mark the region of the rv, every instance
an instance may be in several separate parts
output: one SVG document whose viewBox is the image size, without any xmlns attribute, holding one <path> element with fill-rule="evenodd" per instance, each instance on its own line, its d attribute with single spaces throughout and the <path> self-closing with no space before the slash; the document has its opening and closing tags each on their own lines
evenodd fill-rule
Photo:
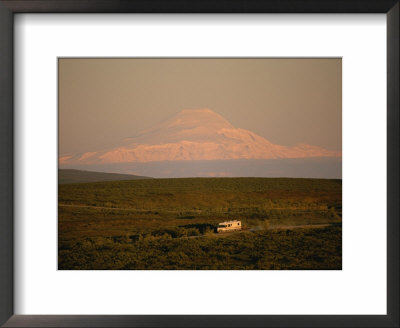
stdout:
<svg viewBox="0 0 400 328">
<path fill-rule="evenodd" d="M 228 221 L 220 223 L 219 224 L 217 228 L 217 233 L 228 232 L 232 231 L 241 230 L 242 228 L 241 221 L 235 220 L 231 221 Z"/>
</svg>

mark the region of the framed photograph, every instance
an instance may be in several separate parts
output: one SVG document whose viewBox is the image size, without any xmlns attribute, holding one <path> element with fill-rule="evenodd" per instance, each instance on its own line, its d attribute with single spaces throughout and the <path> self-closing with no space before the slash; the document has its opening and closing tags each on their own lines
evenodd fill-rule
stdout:
<svg viewBox="0 0 400 328">
<path fill-rule="evenodd" d="M 303 2 L 289 0 L 277 2 L 264 1 L 202 2 L 139 2 L 0 1 L 1 27 L 1 198 L 0 323 L 6 327 L 201 326 L 327 327 L 331 326 L 398 327 L 399 189 L 399 5 L 398 1 Z"/>
<path fill-rule="evenodd" d="M 59 145 L 58 198 L 58 270 L 342 270 L 342 184 L 341 58 L 58 58 Z M 266 138 L 273 138 L 291 146 L 273 143 Z M 235 127 L 231 121 L 236 122 L 249 129 Z M 304 144 L 305 140 L 320 144 L 316 145 Z M 286 98 L 285 94 L 291 94 L 292 103 Z M 218 112 L 210 108 L 220 107 Z M 115 117 L 110 123 L 109 115 Z"/>
</svg>

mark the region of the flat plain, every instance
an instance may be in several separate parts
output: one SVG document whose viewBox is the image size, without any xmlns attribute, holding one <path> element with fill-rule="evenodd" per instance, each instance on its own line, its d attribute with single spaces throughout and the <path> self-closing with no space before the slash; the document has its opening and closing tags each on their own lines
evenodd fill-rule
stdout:
<svg viewBox="0 0 400 328">
<path fill-rule="evenodd" d="M 282 269 L 289 270 L 340 270 L 342 266 L 342 180 L 336 179 L 247 178 L 181 178 L 177 179 L 152 179 L 65 184 L 59 184 L 58 205 L 58 267 L 62 270 L 152 270 L 217 270 L 247 269 L 266 270 Z M 229 220 L 242 220 L 243 231 L 218 234 L 214 232 L 218 223 Z"/>
</svg>

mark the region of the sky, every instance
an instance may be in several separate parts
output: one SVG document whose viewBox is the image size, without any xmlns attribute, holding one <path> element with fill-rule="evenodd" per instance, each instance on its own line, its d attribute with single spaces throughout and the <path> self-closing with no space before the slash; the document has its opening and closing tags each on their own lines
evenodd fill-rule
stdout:
<svg viewBox="0 0 400 328">
<path fill-rule="evenodd" d="M 103 150 L 119 146 L 124 138 L 133 136 L 184 109 L 208 108 L 220 114 L 235 127 L 249 130 L 276 144 L 291 146 L 302 143 L 320 146 L 329 150 L 342 151 L 342 59 L 273 59 L 269 58 L 251 59 L 113 59 L 89 59 L 66 58 L 59 60 L 58 88 L 59 92 L 59 154 L 64 154 Z"/>
</svg>

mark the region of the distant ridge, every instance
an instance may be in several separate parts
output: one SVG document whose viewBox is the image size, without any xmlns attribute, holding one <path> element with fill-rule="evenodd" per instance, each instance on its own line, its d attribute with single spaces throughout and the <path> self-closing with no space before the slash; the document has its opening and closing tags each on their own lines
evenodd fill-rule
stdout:
<svg viewBox="0 0 400 328">
<path fill-rule="evenodd" d="M 272 143 L 266 139 L 248 130 L 236 128 L 220 115 L 209 109 L 194 109 L 190 110 L 184 110 L 139 134 L 121 141 L 120 146 L 112 149 L 86 152 L 77 154 L 62 154 L 59 158 L 59 164 L 64 167 L 66 166 L 110 164 L 121 163 L 144 163 L 170 161 L 235 160 L 242 159 L 289 159 L 327 157 L 336 157 L 341 158 L 341 152 L 328 150 L 318 146 L 305 144 L 298 144 L 294 146 L 285 146 Z"/>
<path fill-rule="evenodd" d="M 90 171 L 81 170 L 73 169 L 58 169 L 58 180 L 59 184 L 80 183 L 94 182 L 111 181 L 130 180 L 147 179 L 151 179 L 150 177 L 127 174 L 110 173 Z"/>
</svg>

